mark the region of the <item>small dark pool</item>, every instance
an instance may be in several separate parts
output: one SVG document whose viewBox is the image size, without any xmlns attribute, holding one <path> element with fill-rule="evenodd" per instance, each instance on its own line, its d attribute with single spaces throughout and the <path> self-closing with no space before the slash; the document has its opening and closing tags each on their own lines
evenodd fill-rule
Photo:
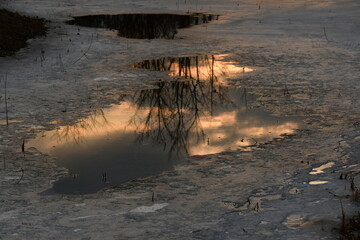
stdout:
<svg viewBox="0 0 360 240">
<path fill-rule="evenodd" d="M 95 110 L 88 118 L 80 120 L 77 124 L 69 126 L 63 126 L 55 130 L 42 133 L 28 145 L 50 154 L 56 157 L 59 165 L 68 168 L 71 176 L 58 180 L 47 193 L 53 192 L 67 194 L 77 193 L 82 194 L 95 192 L 107 186 L 114 186 L 132 180 L 157 174 L 167 170 L 172 170 L 178 163 L 183 162 L 188 156 L 214 154 L 230 150 L 241 149 L 245 150 L 279 137 L 283 134 L 292 134 L 299 126 L 300 119 L 293 117 L 278 117 L 259 109 L 249 109 L 248 104 L 257 98 L 252 95 L 248 94 L 246 88 L 238 88 L 227 84 L 227 79 L 233 75 L 247 74 L 255 69 L 224 61 L 223 57 L 211 55 L 151 60 L 138 63 L 134 66 L 154 70 L 167 70 L 177 81 L 161 81 L 152 89 L 146 89 L 123 95 L 123 101 L 109 108 Z"/>
<path fill-rule="evenodd" d="M 120 37 L 142 39 L 152 39 L 157 38 L 174 39 L 175 34 L 177 33 L 177 29 L 192 27 L 190 26 L 206 23 L 218 19 L 219 16 L 202 14 L 200 13 L 179 15 L 181 14 L 139 14 L 124 14 L 110 15 L 106 14 L 96 15 L 76 16 L 71 20 L 67 21 L 68 24 L 90 27 L 111 29 L 113 30 L 117 30 Z"/>
</svg>

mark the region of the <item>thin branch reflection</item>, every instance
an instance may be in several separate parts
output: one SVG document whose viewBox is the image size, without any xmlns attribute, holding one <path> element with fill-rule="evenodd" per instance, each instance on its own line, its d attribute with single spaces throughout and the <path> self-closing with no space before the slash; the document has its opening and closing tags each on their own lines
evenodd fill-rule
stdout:
<svg viewBox="0 0 360 240">
<path fill-rule="evenodd" d="M 167 58 L 143 61 L 134 65 L 138 68 L 160 71 L 169 71 L 170 76 L 176 77 L 176 81 L 159 81 L 155 88 L 138 91 L 124 96 L 121 103 L 105 110 L 97 109 L 89 117 L 80 121 L 74 125 L 61 127 L 53 132 L 45 133 L 49 137 L 41 138 L 35 147 L 45 149 L 66 144 L 83 144 L 88 139 L 117 138 L 131 138 L 134 143 L 140 150 L 142 146 L 150 145 L 157 149 L 161 149 L 167 153 L 169 158 L 193 155 L 217 153 L 223 151 L 240 147 L 247 147 L 276 138 L 283 134 L 291 134 L 298 126 L 297 122 L 287 118 L 280 118 L 259 110 L 248 110 L 249 97 L 246 88 L 236 88 L 228 85 L 227 80 L 233 74 L 238 74 L 243 72 L 245 68 L 223 60 L 223 56 L 201 56 L 174 58 Z M 247 68 L 245 72 L 253 69 Z"/>
</svg>

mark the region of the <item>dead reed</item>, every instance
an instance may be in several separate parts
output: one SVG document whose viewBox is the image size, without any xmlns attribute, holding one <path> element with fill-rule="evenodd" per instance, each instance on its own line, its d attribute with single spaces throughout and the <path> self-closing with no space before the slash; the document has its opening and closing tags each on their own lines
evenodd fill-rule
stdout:
<svg viewBox="0 0 360 240">
<path fill-rule="evenodd" d="M 9 125 L 8 110 L 7 95 L 7 75 L 5 76 L 4 87 L 5 103 L 5 109 L 6 119 L 6 123 L 7 127 Z"/>
</svg>

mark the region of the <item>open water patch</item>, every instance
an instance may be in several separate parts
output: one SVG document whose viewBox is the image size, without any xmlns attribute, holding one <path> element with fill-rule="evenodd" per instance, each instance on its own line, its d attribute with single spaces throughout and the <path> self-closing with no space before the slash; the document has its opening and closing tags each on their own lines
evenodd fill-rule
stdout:
<svg viewBox="0 0 360 240">
<path fill-rule="evenodd" d="M 114 186 L 125 182 L 158 174 L 164 171 L 172 170 L 176 164 L 180 163 L 192 156 L 199 155 L 217 154 L 228 150 L 247 149 L 252 148 L 276 138 L 280 138 L 285 134 L 293 134 L 295 129 L 300 128 L 300 118 L 275 116 L 258 108 L 249 107 L 250 103 L 256 100 L 256 96 L 249 94 L 246 88 L 232 86 L 227 80 L 234 75 L 247 74 L 245 69 L 254 70 L 248 67 L 239 66 L 234 63 L 225 61 L 222 57 L 209 55 L 179 58 L 173 58 L 162 59 L 174 81 L 159 81 L 153 89 L 145 89 L 124 94 L 121 102 L 108 108 L 94 110 L 90 116 L 80 120 L 75 125 L 63 126 L 51 131 L 42 132 L 36 139 L 25 145 L 36 149 L 54 156 L 57 160 L 57 164 L 69 169 L 70 174 L 54 183 L 53 187 L 49 192 L 53 192 L 67 194 L 78 193 L 82 194 L 95 192 L 107 186 Z M 137 63 L 136 67 L 141 67 L 143 63 Z M 170 69 L 168 63 L 172 61 Z M 182 66 L 183 61 L 188 62 Z"/>
<path fill-rule="evenodd" d="M 209 15 L 200 13 L 188 14 L 165 14 L 167 13 L 159 14 L 130 13 L 128 14 L 118 14 L 114 15 L 106 14 L 94 15 L 76 16 L 71 20 L 67 21 L 68 24 L 83 26 L 87 27 L 104 28 L 118 31 L 118 36 L 127 38 L 146 39 L 153 39 L 157 38 L 174 39 L 177 29 L 186 28 L 196 25 L 207 23 L 213 20 L 217 20 L 219 16 L 217 15 Z"/>
<path fill-rule="evenodd" d="M 157 59 L 144 60 L 133 65 L 134 68 L 150 70 L 151 71 L 167 71 L 171 77 L 179 77 L 201 81 L 206 81 L 216 83 L 216 85 L 227 85 L 226 81 L 231 78 L 238 77 L 243 74 L 257 70 L 249 66 L 241 66 L 236 63 L 227 61 L 224 59 L 228 56 L 224 54 L 222 55 L 200 55 L 180 57 L 165 57 Z"/>
</svg>

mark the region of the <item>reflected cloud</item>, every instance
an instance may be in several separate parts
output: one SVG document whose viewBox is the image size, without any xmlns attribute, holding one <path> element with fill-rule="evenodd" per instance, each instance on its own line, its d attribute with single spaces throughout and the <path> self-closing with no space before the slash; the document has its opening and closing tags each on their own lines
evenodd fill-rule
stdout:
<svg viewBox="0 0 360 240">
<path fill-rule="evenodd" d="M 93 111 L 88 118 L 84 119 L 73 125 L 60 127 L 39 137 L 30 144 L 43 151 L 47 152 L 53 147 L 68 144 L 86 144 L 87 139 L 101 138 L 105 136 L 115 134 L 119 136 L 131 133 L 136 134 L 136 144 L 150 144 L 159 146 L 171 155 L 198 155 L 211 154 L 242 147 L 254 146 L 285 134 L 292 134 L 300 125 L 292 118 L 280 118 L 259 110 L 249 110 L 247 104 L 249 99 L 255 97 L 247 94 L 248 90 L 227 86 L 226 79 L 239 73 L 254 71 L 247 67 L 240 67 L 235 64 L 224 60 L 226 55 L 199 56 L 175 58 L 166 58 L 154 60 L 148 60 L 135 64 L 135 68 L 142 68 L 159 71 L 170 71 L 169 75 L 184 78 L 182 80 L 167 82 L 159 82 L 155 89 L 148 89 L 139 91 L 123 96 L 124 101 L 107 109 L 98 109 Z"/>
<path fill-rule="evenodd" d="M 172 57 L 165 57 L 160 59 L 146 60 L 135 64 L 134 67 L 154 71 L 170 71 L 169 76 L 176 77 L 183 77 L 189 79 L 194 79 L 200 81 L 208 81 L 212 82 L 216 81 L 217 83 L 226 84 L 226 79 L 237 76 L 240 74 L 251 72 L 255 70 L 255 69 L 245 66 L 239 66 L 233 62 L 225 61 L 225 59 L 228 55 L 209 55 L 201 56 L 179 57 L 178 58 Z"/>
<path fill-rule="evenodd" d="M 226 62 L 215 56 L 204 56 L 167 60 L 162 64 L 155 63 L 163 69 L 169 69 L 170 75 L 176 77 L 177 81 L 158 82 L 155 88 L 138 91 L 122 96 L 122 102 L 109 108 L 94 110 L 90 116 L 73 125 L 59 127 L 55 130 L 41 133 L 34 141 L 26 144 L 27 147 L 35 147 L 41 151 L 55 155 L 59 160 L 61 165 L 67 168 L 77 176 L 76 180 L 65 178 L 57 182 L 54 186 L 55 191 L 62 193 L 90 193 L 110 184 L 117 184 L 134 179 L 147 176 L 171 169 L 175 164 L 186 156 L 214 154 L 228 150 L 242 149 L 247 150 L 285 134 L 292 134 L 299 126 L 299 119 L 292 117 L 278 117 L 258 109 L 249 109 L 248 102 L 254 100 L 255 96 L 247 94 L 247 88 L 236 88 L 226 84 L 227 78 L 238 71 L 246 71 L 232 63 Z"/>
<path fill-rule="evenodd" d="M 119 137 L 128 134 L 135 134 L 136 138 L 134 144 L 145 145 L 149 144 L 160 147 L 171 156 L 176 155 L 201 155 L 218 153 L 226 150 L 252 146 L 262 143 L 281 136 L 283 134 L 291 134 L 300 126 L 295 119 L 275 117 L 268 113 L 258 110 L 251 110 L 246 107 L 246 89 L 234 89 L 226 87 L 210 86 L 209 82 L 200 82 L 194 80 L 174 82 L 160 82 L 156 89 L 143 90 L 130 95 L 124 96 L 124 101 L 118 105 L 114 105 L 107 109 L 99 110 L 94 110 L 90 116 L 73 125 L 60 127 L 55 130 L 45 133 L 29 144 L 45 152 L 49 151 L 54 146 L 60 147 L 67 144 L 81 145 L 92 139 L 101 139 L 114 134 Z M 215 93 L 212 89 L 219 89 Z"/>
</svg>

